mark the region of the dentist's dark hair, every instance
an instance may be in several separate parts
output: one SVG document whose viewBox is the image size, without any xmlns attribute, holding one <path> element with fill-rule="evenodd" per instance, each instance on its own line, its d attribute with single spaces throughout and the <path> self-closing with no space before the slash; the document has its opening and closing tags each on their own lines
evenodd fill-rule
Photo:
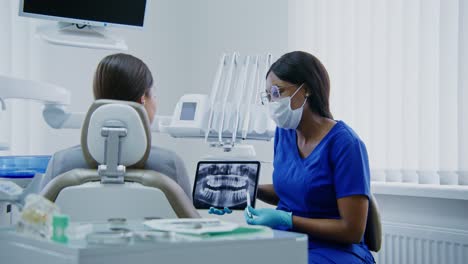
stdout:
<svg viewBox="0 0 468 264">
<path fill-rule="evenodd" d="M 333 119 L 329 105 L 330 85 L 329 76 L 323 64 L 314 56 L 308 53 L 301 51 L 294 51 L 283 55 L 275 62 L 271 66 L 266 75 L 267 77 L 270 72 L 272 72 L 280 79 L 297 85 L 306 84 L 303 86 L 306 90 L 308 107 L 316 113 L 323 117 Z"/>
<path fill-rule="evenodd" d="M 141 97 L 144 95 L 148 95 L 153 84 L 153 78 L 149 69 L 145 63 L 139 59 L 131 55 L 119 53 L 117 54 L 109 55 L 102 59 L 98 65 L 94 76 L 93 89 L 95 99 L 108 99 L 130 101 L 139 102 Z"/>
</svg>

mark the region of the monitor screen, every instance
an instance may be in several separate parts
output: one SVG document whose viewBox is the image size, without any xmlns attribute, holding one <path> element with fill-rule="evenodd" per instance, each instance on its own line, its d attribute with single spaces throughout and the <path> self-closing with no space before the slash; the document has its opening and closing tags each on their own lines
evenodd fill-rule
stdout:
<svg viewBox="0 0 468 264">
<path fill-rule="evenodd" d="M 198 209 L 207 209 L 212 206 L 218 208 L 228 207 L 233 210 L 237 209 L 242 210 L 247 206 L 247 199 L 246 192 L 249 192 L 251 199 L 251 204 L 254 208 L 260 168 L 260 163 L 256 161 L 202 161 L 198 163 L 193 192 L 193 200 L 194 206 Z"/>
<path fill-rule="evenodd" d="M 147 0 L 22 0 L 22 4 L 20 7 L 20 15 L 41 18 L 51 19 L 59 21 L 88 25 L 95 25 L 106 26 L 110 24 L 125 25 L 143 27 L 146 5 Z"/>
<path fill-rule="evenodd" d="M 180 116 L 180 120 L 190 121 L 194 120 L 195 116 L 196 109 L 197 103 L 191 102 L 184 102 L 182 105 L 181 115 Z"/>
</svg>

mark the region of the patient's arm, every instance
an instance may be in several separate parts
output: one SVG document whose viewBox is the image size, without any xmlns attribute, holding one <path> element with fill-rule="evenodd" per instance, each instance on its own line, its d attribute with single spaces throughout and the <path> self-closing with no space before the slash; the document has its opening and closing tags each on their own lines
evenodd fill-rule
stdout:
<svg viewBox="0 0 468 264">
<path fill-rule="evenodd" d="M 191 186 L 188 174 L 184 163 L 182 159 L 175 152 L 174 154 L 174 161 L 175 165 L 177 182 L 181 187 L 187 195 L 190 200 L 192 200 L 192 197 Z"/>
<path fill-rule="evenodd" d="M 261 184 L 263 185 L 259 185 L 257 193 L 257 198 L 269 204 L 277 206 L 276 205 L 278 204 L 279 200 L 279 199 L 274 189 L 273 184 Z"/>
</svg>

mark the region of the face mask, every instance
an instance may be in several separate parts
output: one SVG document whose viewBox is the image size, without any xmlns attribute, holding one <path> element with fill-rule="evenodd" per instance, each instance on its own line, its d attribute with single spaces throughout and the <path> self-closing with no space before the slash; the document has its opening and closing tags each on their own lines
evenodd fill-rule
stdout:
<svg viewBox="0 0 468 264">
<path fill-rule="evenodd" d="M 293 95 L 289 97 L 285 97 L 272 102 L 268 103 L 269 113 L 270 117 L 271 117 L 278 127 L 288 129 L 296 129 L 298 126 L 302 117 L 303 109 L 307 99 L 306 98 L 302 106 L 296 109 L 291 109 L 291 100 L 295 95 L 301 88 L 303 84 L 297 88 Z"/>
</svg>

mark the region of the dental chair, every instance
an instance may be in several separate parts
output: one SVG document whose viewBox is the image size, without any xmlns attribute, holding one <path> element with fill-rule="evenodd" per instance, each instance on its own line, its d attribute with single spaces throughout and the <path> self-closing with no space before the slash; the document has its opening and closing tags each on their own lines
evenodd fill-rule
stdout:
<svg viewBox="0 0 468 264">
<path fill-rule="evenodd" d="M 85 159 L 90 169 L 74 169 L 55 178 L 47 184 L 41 194 L 58 205 L 62 213 L 69 215 L 73 221 L 103 221 L 113 218 L 142 219 L 155 218 L 199 218 L 200 216 L 194 207 L 191 200 L 177 183 L 168 177 L 155 171 L 143 169 L 151 148 L 151 138 L 149 122 L 145 110 L 141 104 L 131 102 L 110 100 L 97 100 L 92 105 L 87 113 L 83 126 L 81 136 L 81 145 Z"/>
<path fill-rule="evenodd" d="M 378 252 L 381 248 L 382 236 L 382 231 L 381 220 L 376 200 L 373 194 L 371 193 L 369 201 L 369 209 L 366 226 L 364 238 L 365 242 L 368 247 L 370 251 Z"/>
</svg>

